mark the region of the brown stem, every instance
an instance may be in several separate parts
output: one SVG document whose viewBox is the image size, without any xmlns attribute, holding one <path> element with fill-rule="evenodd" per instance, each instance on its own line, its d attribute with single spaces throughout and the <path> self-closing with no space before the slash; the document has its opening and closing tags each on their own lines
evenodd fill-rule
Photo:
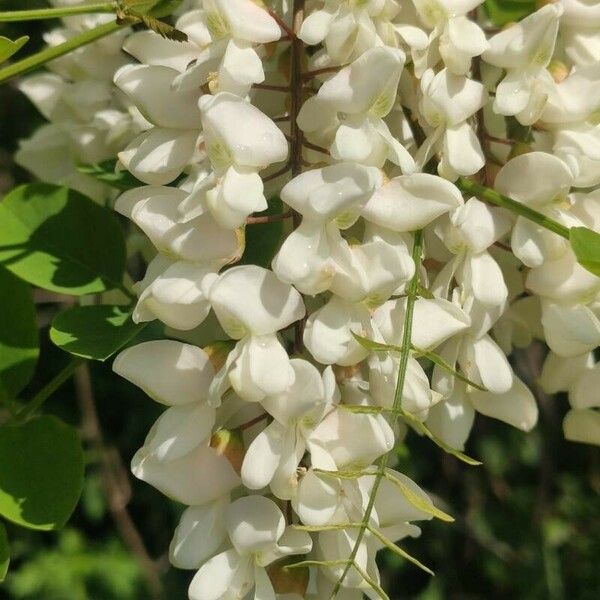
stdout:
<svg viewBox="0 0 600 600">
<path fill-rule="evenodd" d="M 304 48 L 302 40 L 296 35 L 300 30 L 304 17 L 304 0 L 293 0 L 293 29 L 294 33 L 291 45 L 291 73 L 290 82 L 292 91 L 290 113 L 291 157 L 290 162 L 292 178 L 302 172 L 302 157 L 303 133 L 298 124 L 297 120 L 303 101 L 302 61 Z M 301 352 L 303 345 L 303 325 L 300 321 L 295 327 L 295 341 L 294 345 L 297 352 Z M 293 225 L 295 229 L 300 225 L 301 217 L 298 213 L 293 211 Z"/>
<path fill-rule="evenodd" d="M 163 588 L 155 563 L 151 558 L 144 544 L 142 537 L 136 527 L 126 507 L 131 497 L 128 475 L 123 465 L 117 450 L 106 445 L 103 436 L 97 413 L 89 366 L 85 364 L 74 374 L 74 380 L 78 402 L 82 415 L 82 436 L 96 452 L 100 459 L 100 467 L 102 484 L 110 512 L 121 537 L 136 558 L 144 576 L 152 600 L 158 600 L 162 598 Z"/>
<path fill-rule="evenodd" d="M 285 116 L 281 116 L 272 118 L 272 121 L 275 122 L 286 122 L 290 121 L 291 118 L 290 115 L 283 115 Z"/>
<path fill-rule="evenodd" d="M 511 146 L 516 143 L 515 140 L 496 137 L 486 133 L 485 138 L 491 142 L 493 142 Z"/>
<path fill-rule="evenodd" d="M 239 431 L 243 431 L 266 419 L 270 416 L 269 414 L 265 412 L 258 416 L 243 424 L 238 427 Z"/>
<path fill-rule="evenodd" d="M 307 141 L 303 141 L 302 144 L 305 147 L 324 154 L 328 155 L 331 153 L 327 149 L 311 143 Z"/>
<path fill-rule="evenodd" d="M 345 65 L 326 67 L 319 69 L 306 72 L 302 74 L 303 80 L 309 80 L 319 75 L 324 74 L 336 72 L 348 65 L 343 64 Z"/>
<path fill-rule="evenodd" d="M 274 91 L 286 93 L 290 93 L 290 87 L 288 86 L 258 83 L 253 85 L 253 89 L 260 89 L 270 91 Z"/>
<path fill-rule="evenodd" d="M 262 178 L 263 182 L 267 182 L 277 178 L 278 177 L 286 173 L 290 170 L 291 166 L 289 162 L 286 165 L 280 169 L 272 174 Z"/>
<path fill-rule="evenodd" d="M 268 14 L 276 21 L 283 31 L 285 31 L 288 36 L 292 40 L 296 37 L 294 31 L 287 26 L 287 25 L 275 11 L 271 9 L 267 9 Z"/>
<path fill-rule="evenodd" d="M 293 217 L 292 211 L 291 210 L 284 213 L 274 215 L 256 216 L 247 217 L 246 224 L 249 225 L 262 224 L 274 222 L 277 222 Z"/>
</svg>

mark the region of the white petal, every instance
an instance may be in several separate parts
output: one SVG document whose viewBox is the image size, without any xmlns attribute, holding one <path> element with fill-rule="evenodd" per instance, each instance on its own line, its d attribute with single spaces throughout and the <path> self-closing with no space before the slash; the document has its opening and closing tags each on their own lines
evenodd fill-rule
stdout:
<svg viewBox="0 0 600 600">
<path fill-rule="evenodd" d="M 439 177 L 433 175 L 418 173 L 394 178 L 374 193 L 363 209 L 364 218 L 383 227 L 402 232 L 414 231 L 423 227 L 446 212 L 457 207 L 462 204 L 462 197 L 460 192 L 454 185 Z"/>
<path fill-rule="evenodd" d="M 173 406 L 199 402 L 206 398 L 209 386 L 215 372 L 206 353 L 198 347 L 171 340 L 156 340 L 142 343 L 124 350 L 118 355 L 113 364 L 113 370 L 142 389 L 151 397 L 161 403 Z"/>
<path fill-rule="evenodd" d="M 280 423 L 274 421 L 263 430 L 251 443 L 246 452 L 242 466 L 241 475 L 243 484 L 250 489 L 257 490 L 267 486 L 271 481 L 278 466 L 281 457 L 283 436 L 286 430 Z"/>
<path fill-rule="evenodd" d="M 174 534 L 169 551 L 170 562 L 176 567 L 182 569 L 189 569 L 200 568 L 204 562 L 214 554 L 225 540 L 226 534 L 223 515 L 225 508 L 229 502 L 229 498 L 225 497 L 208 504 L 190 507 L 184 511 Z"/>
<path fill-rule="evenodd" d="M 144 448 L 140 449 L 132 459 L 132 471 L 136 477 L 154 486 L 165 495 L 175 500 L 188 505 L 201 505 L 212 501 L 226 494 L 239 485 L 240 480 L 227 459 L 217 454 L 211 447 L 200 446 L 190 453 L 178 459 L 164 463 L 159 461 Z"/>
<path fill-rule="evenodd" d="M 511 390 L 502 394 L 493 394 L 489 392 L 474 391 L 470 393 L 469 398 L 475 409 L 482 414 L 505 422 L 523 431 L 529 431 L 536 425 L 538 417 L 538 409 L 534 396 L 527 386 L 515 376 Z"/>
<path fill-rule="evenodd" d="M 319 526 L 328 524 L 336 512 L 340 498 L 340 486 L 336 479 L 319 476 L 310 470 L 299 480 L 297 493 L 292 499 L 292 505 L 302 522 L 306 525 Z"/>
<path fill-rule="evenodd" d="M 229 594 L 237 594 L 242 599 L 254 584 L 254 574 L 250 560 L 246 558 L 241 558 L 233 548 L 212 558 L 201 567 L 194 577 L 188 591 L 190 600 L 221 600 Z"/>
<path fill-rule="evenodd" d="M 288 284 L 281 282 L 271 271 L 255 265 L 246 265 L 232 268 L 222 274 L 212 286 L 209 293 L 209 299 L 220 322 L 227 333 L 236 340 L 251 332 L 255 335 L 267 335 L 284 328 L 303 317 L 306 311 L 300 294 Z"/>
<path fill-rule="evenodd" d="M 572 304 L 566 305 L 545 301 L 542 305 L 542 323 L 546 340 L 553 352 L 562 357 L 572 357 L 592 351 L 600 345 L 600 320 L 587 306 L 579 304 Z"/>
<path fill-rule="evenodd" d="M 565 438 L 571 441 L 596 445 L 600 445 L 600 412 L 589 409 L 584 410 L 572 410 L 567 413 L 563 422 L 563 429 Z"/>
<path fill-rule="evenodd" d="M 241 553 L 254 553 L 270 549 L 279 539 L 283 535 L 285 528 L 285 519 L 279 507 L 271 500 L 262 496 L 254 495 L 241 498 L 231 503 L 226 510 L 225 519 L 227 531 L 234 547 Z"/>
</svg>

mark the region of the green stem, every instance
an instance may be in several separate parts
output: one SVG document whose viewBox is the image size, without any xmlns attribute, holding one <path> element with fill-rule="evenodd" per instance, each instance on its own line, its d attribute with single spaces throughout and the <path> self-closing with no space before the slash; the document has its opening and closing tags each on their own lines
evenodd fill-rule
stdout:
<svg viewBox="0 0 600 600">
<path fill-rule="evenodd" d="M 49 19 L 66 17 L 76 15 L 98 13 L 112 13 L 116 11 L 117 6 L 117 2 L 98 2 L 98 3 L 61 7 L 11 11 L 0 11 L 0 22 L 28 21 Z"/>
<path fill-rule="evenodd" d="M 456 182 L 457 187 L 462 191 L 478 197 L 498 206 L 505 208 L 514 213 L 524 217 L 568 240 L 569 240 L 569 229 L 556 221 L 533 209 L 525 205 L 499 193 L 492 189 L 481 185 L 467 178 L 461 177 Z"/>
<path fill-rule="evenodd" d="M 17 420 L 23 420 L 37 412 L 48 398 L 69 379 L 84 361 L 84 358 L 74 357 L 71 361 L 24 406 L 20 410 L 17 415 Z"/>
<path fill-rule="evenodd" d="M 47 48 L 33 55 L 1 69 L 0 70 L 0 83 L 4 82 L 12 78 L 40 67 L 46 63 L 62 56 L 82 46 L 86 45 L 115 32 L 121 28 L 121 25 L 117 24 L 115 20 L 111 22 L 104 24 L 75 36 L 63 43 L 52 47 Z"/>
<path fill-rule="evenodd" d="M 420 263 L 423 245 L 423 239 L 422 230 L 415 231 L 412 255 L 415 266 L 415 273 L 410 282 L 407 292 L 407 304 L 403 326 L 403 336 L 398 377 L 393 404 L 390 410 L 394 414 L 393 418 L 397 419 L 404 387 L 407 367 L 411 349 L 411 343 L 414 306 L 418 296 Z M 349 571 L 353 566 L 360 572 L 360 570 L 355 564 L 356 557 L 361 543 L 366 532 L 370 527 L 370 521 L 378 491 L 385 474 L 388 462 L 389 452 L 378 458 L 374 481 L 370 493 L 369 500 L 363 516 L 356 540 L 343 571 L 336 583 L 329 600 L 335 599 Z"/>
</svg>

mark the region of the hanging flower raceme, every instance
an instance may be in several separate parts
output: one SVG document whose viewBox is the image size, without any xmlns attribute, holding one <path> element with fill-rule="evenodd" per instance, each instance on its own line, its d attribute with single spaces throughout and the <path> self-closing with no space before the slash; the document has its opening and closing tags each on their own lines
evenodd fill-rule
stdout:
<svg viewBox="0 0 600 600">
<path fill-rule="evenodd" d="M 50 122 L 21 147 L 17 159 L 43 178 L 89 189 L 128 221 L 131 249 L 139 250 L 145 274 L 132 288 L 138 299 L 129 309 L 136 324 L 159 320 L 169 338 L 128 346 L 115 359 L 113 369 L 165 407 L 132 460 L 133 474 L 184 506 L 168 555 L 174 566 L 195 571 L 189 590 L 191 600 L 315 600 L 383 597 L 376 553 L 385 547 L 407 557 L 396 541 L 422 533 L 415 523 L 435 517 L 450 520 L 418 485 L 393 467 L 399 443 L 410 449 L 412 429 L 464 462 L 475 462 L 463 453 L 478 414 L 527 432 L 538 422 L 538 404 L 511 350 L 545 342 L 549 348 L 539 383 L 547 393 L 568 392 L 569 406 L 563 424 L 566 439 L 600 445 L 599 368 L 593 353 L 600 344 L 600 283 L 594 233 L 600 231 L 600 162 L 598 9 L 583 0 L 552 2 L 486 39 L 481 0 L 320 0 L 307 4 L 304 21 L 298 5 L 282 4 L 281 16 L 254 0 L 201 0 L 187 3 L 170 22 L 188 38 L 181 43 L 149 31 L 124 31 L 52 64 L 52 72 L 27 77 L 19 86 Z M 112 171 L 118 192 L 79 173 L 64 157 Z M 51 35 L 58 42 L 91 24 L 79 16 Z M 168 37 L 171 25 L 153 25 Z M 579 246 L 577 233 L 593 238 Z"/>
</svg>

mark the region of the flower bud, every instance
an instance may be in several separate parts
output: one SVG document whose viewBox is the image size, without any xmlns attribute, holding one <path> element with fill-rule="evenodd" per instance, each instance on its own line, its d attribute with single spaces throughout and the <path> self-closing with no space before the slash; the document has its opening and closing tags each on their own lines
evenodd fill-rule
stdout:
<svg viewBox="0 0 600 600">
<path fill-rule="evenodd" d="M 216 373 L 222 368 L 226 361 L 228 355 L 236 343 L 231 340 L 227 340 L 225 341 L 217 341 L 203 348 L 204 352 L 208 355 L 210 363 L 211 363 Z"/>
<path fill-rule="evenodd" d="M 215 432 L 212 436 L 210 442 L 210 447 L 214 449 L 218 455 L 223 456 L 229 461 L 235 471 L 240 475 L 241 469 L 245 454 L 241 433 L 236 430 L 228 430 L 222 429 Z"/>
<path fill-rule="evenodd" d="M 297 594 L 304 598 L 306 592 L 309 580 L 309 571 L 308 567 L 304 567 L 289 569 L 288 565 L 298 562 L 298 557 L 290 557 L 267 566 L 267 572 L 276 594 Z"/>
</svg>

